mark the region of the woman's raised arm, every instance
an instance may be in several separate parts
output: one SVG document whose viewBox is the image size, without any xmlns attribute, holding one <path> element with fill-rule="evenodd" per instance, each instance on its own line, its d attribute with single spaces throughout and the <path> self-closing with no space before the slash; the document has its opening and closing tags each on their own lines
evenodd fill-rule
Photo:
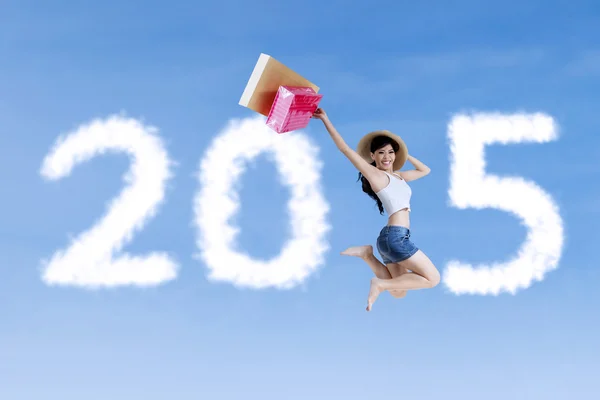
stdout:
<svg viewBox="0 0 600 400">
<path fill-rule="evenodd" d="M 313 115 L 313 118 L 321 119 L 334 142 L 336 146 L 350 161 L 372 185 L 376 186 L 383 185 L 383 186 L 387 185 L 387 176 L 375 167 L 367 162 L 354 150 L 347 144 L 331 122 L 323 109 L 318 108 Z"/>
<path fill-rule="evenodd" d="M 407 161 L 409 161 L 415 168 L 414 170 L 404 171 L 396 171 L 406 181 L 412 181 L 423 177 L 429 174 L 431 170 L 429 167 L 414 157 L 408 155 Z"/>
</svg>

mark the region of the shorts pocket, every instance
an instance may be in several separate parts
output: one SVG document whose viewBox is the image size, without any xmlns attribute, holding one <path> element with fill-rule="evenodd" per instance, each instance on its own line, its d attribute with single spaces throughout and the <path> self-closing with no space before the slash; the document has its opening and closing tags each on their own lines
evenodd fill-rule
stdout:
<svg viewBox="0 0 600 400">
<path fill-rule="evenodd" d="M 409 234 L 405 234 L 401 235 L 395 235 L 388 238 L 388 241 L 389 247 L 393 249 L 400 248 L 404 247 L 410 236 Z"/>
</svg>

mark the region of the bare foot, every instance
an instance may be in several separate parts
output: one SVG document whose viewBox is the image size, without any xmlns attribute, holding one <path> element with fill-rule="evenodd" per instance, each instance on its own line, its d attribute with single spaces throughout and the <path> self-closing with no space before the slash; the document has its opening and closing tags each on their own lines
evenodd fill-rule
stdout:
<svg viewBox="0 0 600 400">
<path fill-rule="evenodd" d="M 363 258 L 363 259 L 373 254 L 373 247 L 370 245 L 366 245 L 362 246 L 359 246 L 351 247 L 345 250 L 340 253 L 342 255 L 353 256 Z"/>
<path fill-rule="evenodd" d="M 368 311 L 370 311 L 374 302 L 375 302 L 380 294 L 383 290 L 380 288 L 378 284 L 379 280 L 378 278 L 372 278 L 371 283 L 370 290 L 368 298 L 368 305 L 366 309 Z"/>
</svg>

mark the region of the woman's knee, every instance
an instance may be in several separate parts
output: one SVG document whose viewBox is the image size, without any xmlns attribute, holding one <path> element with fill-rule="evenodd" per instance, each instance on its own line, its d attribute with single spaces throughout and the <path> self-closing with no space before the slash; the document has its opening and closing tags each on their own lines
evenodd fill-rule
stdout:
<svg viewBox="0 0 600 400">
<path fill-rule="evenodd" d="M 432 288 L 436 286 L 440 283 L 441 279 L 441 277 L 439 272 L 434 266 L 434 271 L 430 272 L 426 278 L 430 283 Z"/>
<path fill-rule="evenodd" d="M 440 273 L 439 272 L 435 266 L 431 261 L 429 261 L 429 265 L 426 269 L 426 273 L 424 276 L 430 283 L 432 288 L 436 286 L 440 283 L 441 279 Z"/>
<path fill-rule="evenodd" d="M 408 269 L 424 277 L 428 281 L 431 288 L 435 287 L 440 283 L 441 277 L 439 272 L 433 263 L 420 249 L 417 253 L 410 258 L 402 265 L 405 270 Z"/>
</svg>

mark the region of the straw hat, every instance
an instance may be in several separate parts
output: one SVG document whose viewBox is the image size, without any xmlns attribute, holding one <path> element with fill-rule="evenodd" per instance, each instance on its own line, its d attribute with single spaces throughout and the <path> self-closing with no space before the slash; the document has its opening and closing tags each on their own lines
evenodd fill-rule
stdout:
<svg viewBox="0 0 600 400">
<path fill-rule="evenodd" d="M 369 133 L 362 137 L 357 146 L 357 153 L 369 163 L 373 162 L 371 155 L 370 147 L 372 139 L 378 136 L 386 136 L 397 142 L 399 146 L 393 166 L 394 171 L 400 170 L 406 161 L 408 156 L 408 150 L 406 145 L 400 137 L 387 130 L 380 130 Z"/>
</svg>

